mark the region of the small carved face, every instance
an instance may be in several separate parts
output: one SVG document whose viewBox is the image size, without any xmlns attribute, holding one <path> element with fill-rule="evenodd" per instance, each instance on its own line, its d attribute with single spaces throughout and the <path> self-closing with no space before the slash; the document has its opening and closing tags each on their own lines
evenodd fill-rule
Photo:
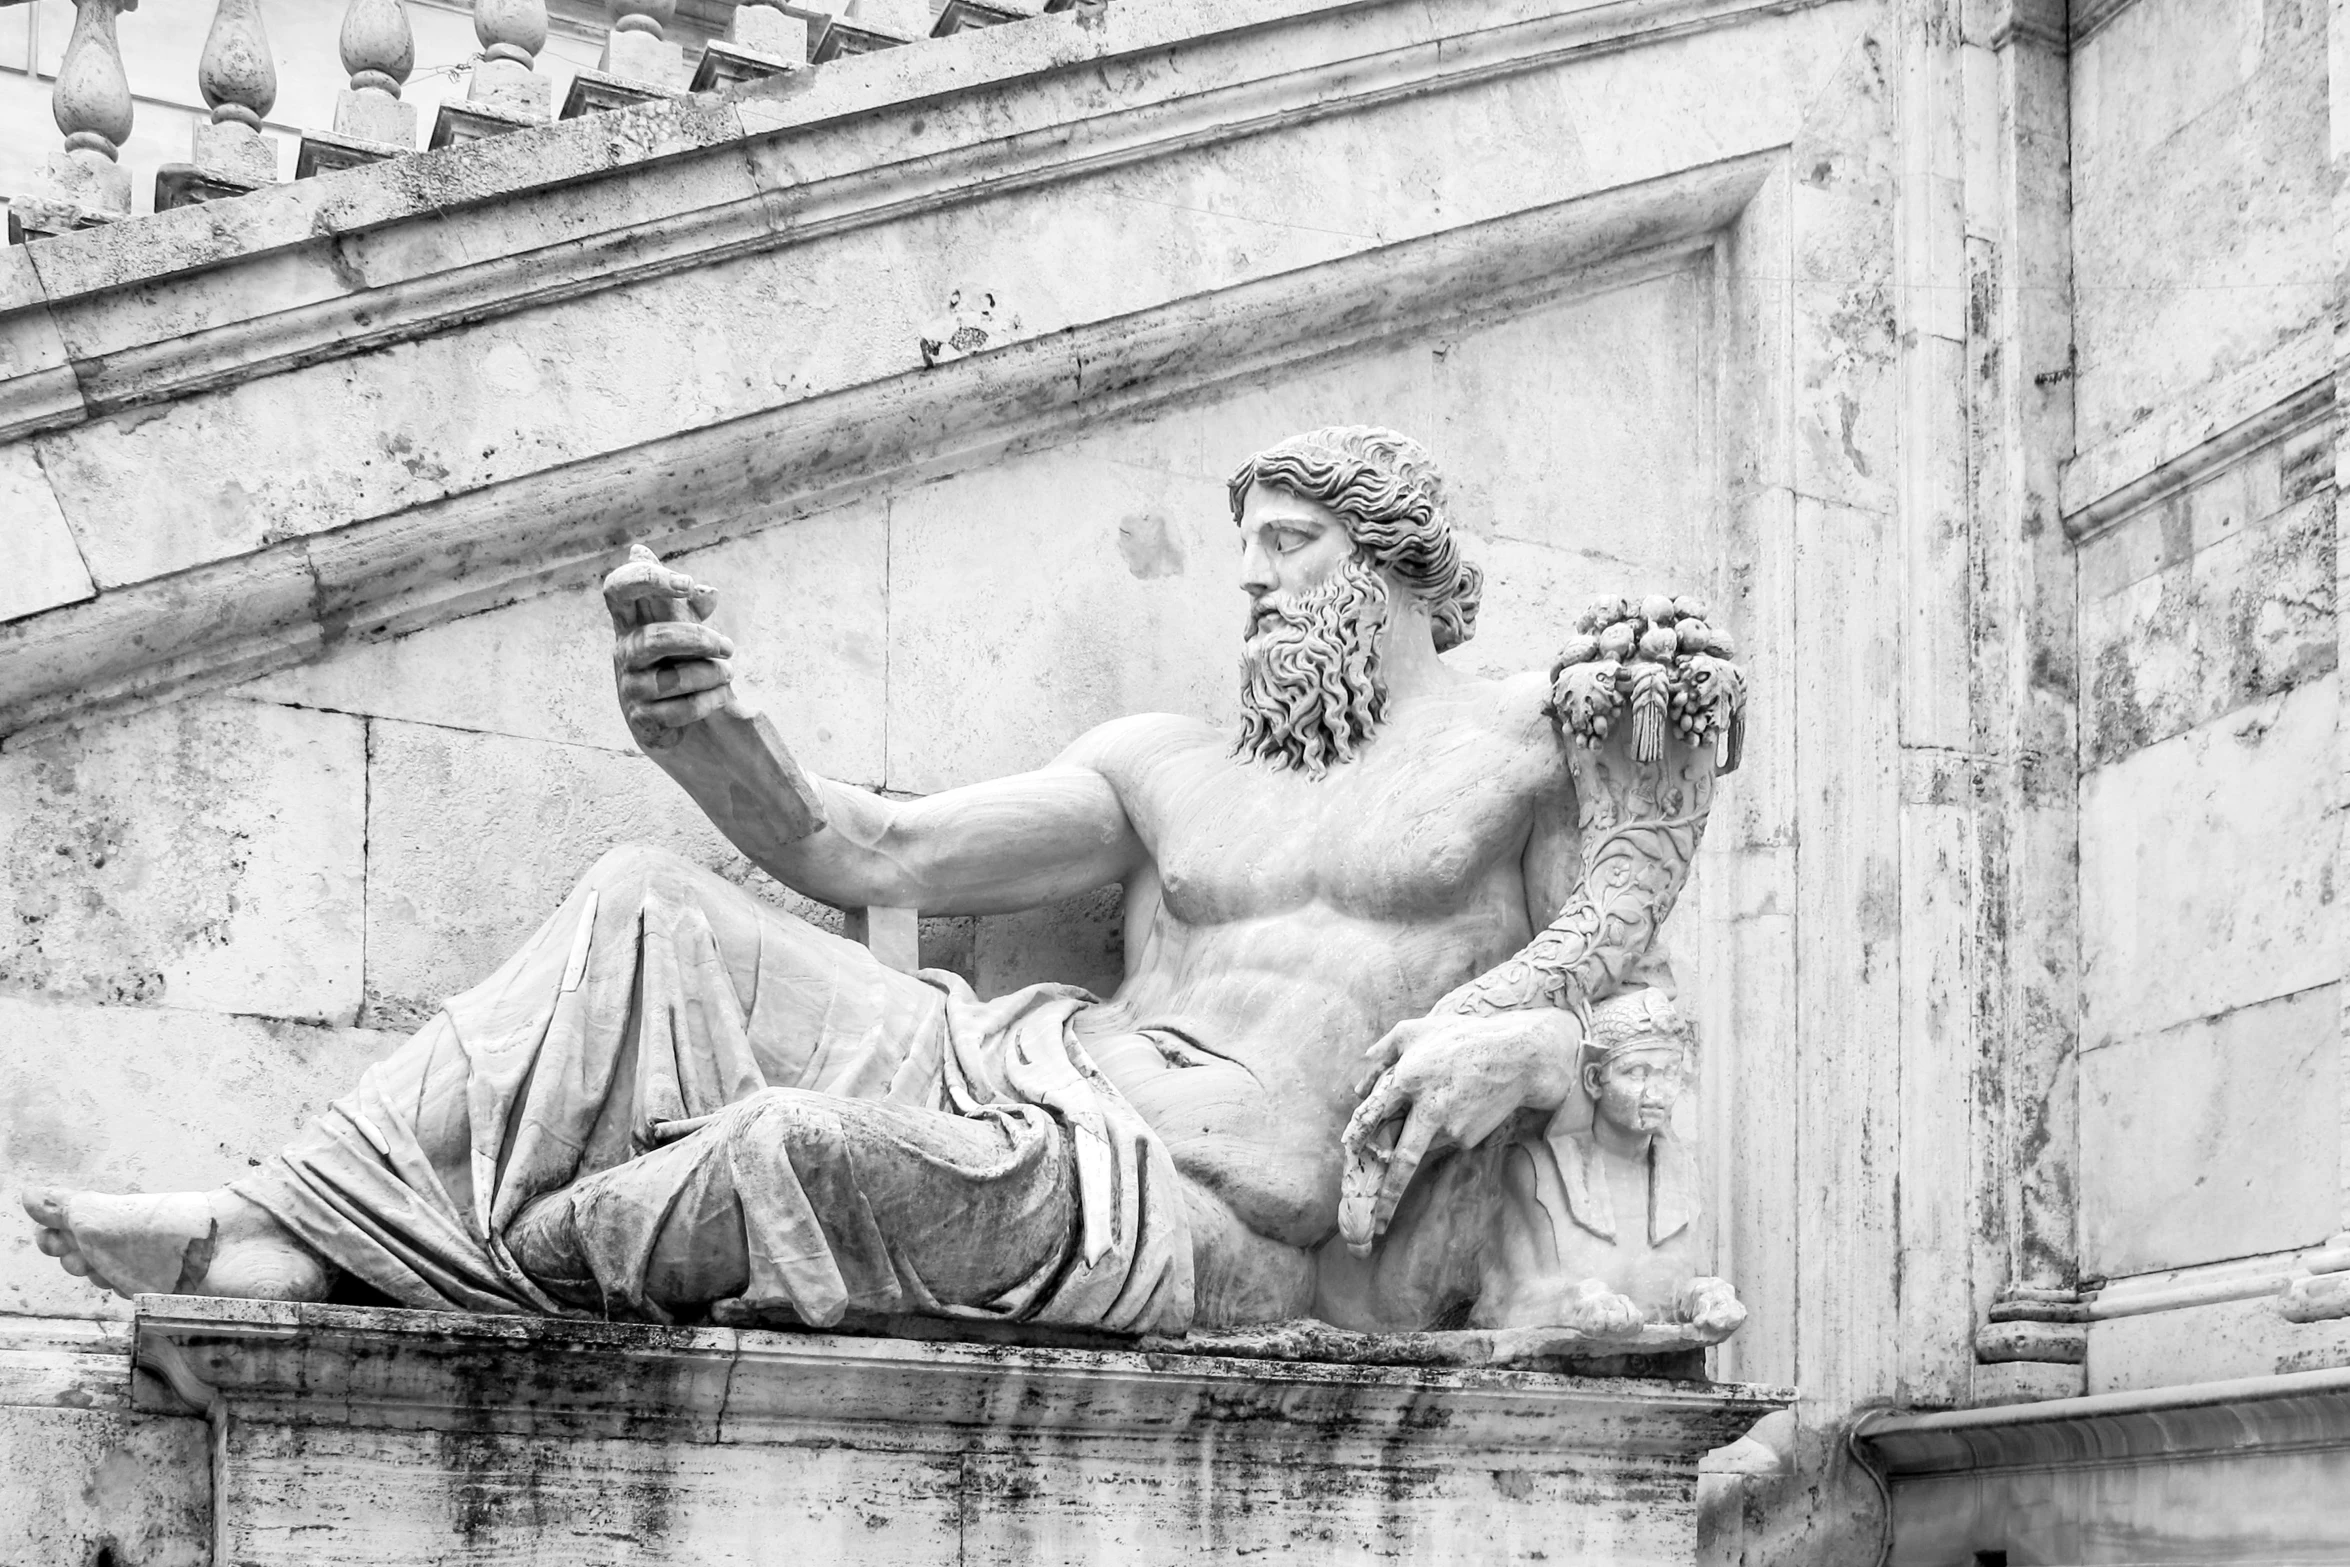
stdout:
<svg viewBox="0 0 2350 1567">
<path fill-rule="evenodd" d="M 1252 637 L 1268 623 L 1273 600 L 1317 588 L 1355 554 L 1355 546 L 1343 519 L 1321 504 L 1260 483 L 1248 492 L 1239 525 L 1242 560 L 1241 585 L 1251 598 L 1251 612 L 1246 632 Z"/>
<path fill-rule="evenodd" d="M 1684 1053 L 1678 1043 L 1661 1035 L 1652 1042 L 1637 1043 L 1602 1064 L 1587 1064 L 1584 1069 L 1584 1086 L 1595 1102 L 1595 1115 L 1623 1131 L 1653 1135 L 1667 1129 L 1686 1069 Z"/>
</svg>

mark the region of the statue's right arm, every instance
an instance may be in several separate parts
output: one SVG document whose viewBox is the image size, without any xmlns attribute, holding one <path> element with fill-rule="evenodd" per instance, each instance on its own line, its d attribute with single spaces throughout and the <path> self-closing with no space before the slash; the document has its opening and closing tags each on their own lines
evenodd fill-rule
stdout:
<svg viewBox="0 0 2350 1567">
<path fill-rule="evenodd" d="M 1090 763 L 1102 746 L 1097 731 L 1043 769 L 910 800 L 890 800 L 852 786 L 806 775 L 823 823 L 808 833 L 808 801 L 778 793 L 774 767 L 750 768 L 727 747 L 681 744 L 680 737 L 721 713 L 741 714 L 730 687 L 731 641 L 706 623 L 716 592 L 646 555 L 613 572 L 604 585 L 615 628 L 615 672 L 622 713 L 640 747 L 680 784 L 744 855 L 790 888 L 837 907 L 909 907 L 941 915 L 1008 912 L 1059 900 L 1124 879 L 1148 856 L 1112 783 Z"/>
</svg>

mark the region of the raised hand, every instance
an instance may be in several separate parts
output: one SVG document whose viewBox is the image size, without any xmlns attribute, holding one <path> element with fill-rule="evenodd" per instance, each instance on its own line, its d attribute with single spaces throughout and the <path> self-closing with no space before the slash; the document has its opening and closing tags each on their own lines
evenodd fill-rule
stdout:
<svg viewBox="0 0 2350 1567">
<path fill-rule="evenodd" d="M 614 665 L 620 707 L 633 739 L 647 751 L 672 748 L 690 727 L 729 707 L 733 699 L 729 661 L 734 650 L 731 641 L 705 623 L 717 601 L 716 589 L 661 564 L 649 549 L 633 545 L 629 560 L 606 577 L 602 590 L 615 632 Z"/>
<path fill-rule="evenodd" d="M 1367 1055 L 1372 1082 L 1342 1137 L 1345 1159 L 1339 1228 L 1351 1251 L 1362 1256 L 1386 1228 L 1420 1164 L 1432 1151 L 1481 1144 L 1521 1109 L 1553 1110 L 1573 1092 L 1582 1031 L 1572 1013 L 1537 1007 L 1483 1016 L 1437 1016 L 1406 1020 L 1377 1042 Z"/>
</svg>

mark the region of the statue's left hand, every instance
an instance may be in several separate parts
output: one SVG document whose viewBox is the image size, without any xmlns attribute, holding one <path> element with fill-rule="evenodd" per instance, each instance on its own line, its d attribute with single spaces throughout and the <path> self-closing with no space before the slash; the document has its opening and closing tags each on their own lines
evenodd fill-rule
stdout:
<svg viewBox="0 0 2350 1567">
<path fill-rule="evenodd" d="M 1360 1255 L 1385 1228 L 1425 1156 L 1446 1147 L 1472 1147 L 1484 1141 L 1522 1109 L 1556 1109 L 1573 1091 L 1582 1033 L 1573 1014 L 1547 1007 L 1480 1016 L 1452 1015 L 1406 1020 L 1368 1051 L 1369 1088 L 1342 1137 L 1347 1163 L 1340 1217 L 1341 1234 Z"/>
</svg>

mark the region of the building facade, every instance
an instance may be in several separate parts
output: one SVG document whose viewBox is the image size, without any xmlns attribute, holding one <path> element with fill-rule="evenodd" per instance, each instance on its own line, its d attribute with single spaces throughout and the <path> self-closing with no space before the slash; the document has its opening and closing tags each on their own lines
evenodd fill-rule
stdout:
<svg viewBox="0 0 2350 1567">
<path fill-rule="evenodd" d="M 343 114 L 331 7 L 264 7 L 280 91 L 258 114 L 278 181 L 156 213 L 155 166 L 191 156 L 201 34 L 188 17 L 121 15 L 133 212 L 0 251 L 0 638 L 0 1163 L 13 1181 L 161 1191 L 230 1179 L 517 942 L 611 844 L 661 844 L 836 926 L 749 867 L 631 745 L 610 700 L 599 576 L 640 541 L 720 587 L 746 681 L 816 771 L 911 795 L 1042 763 L 1094 722 L 1141 709 L 1224 716 L 1239 618 L 1223 478 L 1254 449 L 1313 424 L 1379 421 L 1428 441 L 1489 575 L 1482 624 L 1454 661 L 1491 674 L 1547 666 L 1586 597 L 1661 589 L 1710 599 L 1754 669 L 1752 738 L 1667 937 L 1704 1057 L 1691 1134 L 1710 1152 L 1709 1245 L 1752 1313 L 1710 1372 L 1803 1395 L 1707 1479 L 1706 1559 L 1755 1563 L 2350 1559 L 2350 1526 L 2323 1499 L 2350 1461 L 2350 1083 L 2344 1067 L 2336 559 L 2336 85 L 2345 18 L 2300 0 L 2124 0 L 2071 11 L 2023 0 L 1114 0 L 849 54 L 682 92 L 725 13 L 661 18 L 675 70 L 631 78 L 613 19 L 557 16 L 534 63 L 543 120 L 297 180 L 297 139 Z M 209 1560 L 214 1525 L 204 1422 L 131 1407 L 124 1304 L 61 1274 L 22 1228 L 0 1238 L 0 1562 Z M 995 993 L 1039 977 L 1109 985 L 1121 965 L 1113 901 L 922 925 L 923 958 Z M 49 95 L 73 9 L 41 0 L 0 14 L 0 179 L 51 225 Z M 473 95 L 471 18 L 414 5 L 416 145 Z M 638 84 L 637 103 L 557 117 L 581 73 Z"/>
</svg>

